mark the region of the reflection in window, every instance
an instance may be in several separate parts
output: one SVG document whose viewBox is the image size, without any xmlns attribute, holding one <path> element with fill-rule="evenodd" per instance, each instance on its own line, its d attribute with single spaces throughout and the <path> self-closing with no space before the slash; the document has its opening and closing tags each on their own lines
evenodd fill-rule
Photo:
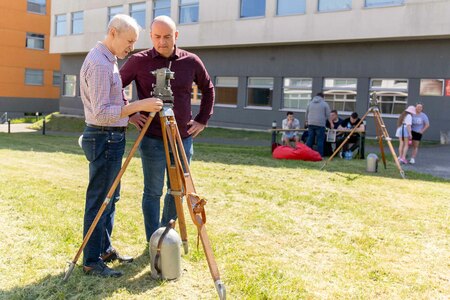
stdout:
<svg viewBox="0 0 450 300">
<path fill-rule="evenodd" d="M 372 79 L 370 86 L 370 93 L 373 94 L 374 92 L 378 101 L 379 108 L 381 113 L 386 114 L 400 114 L 406 108 L 408 95 L 408 79 Z"/>
<path fill-rule="evenodd" d="M 200 105 L 202 97 L 202 94 L 195 82 L 194 82 L 192 86 L 191 99 L 191 104 L 194 105 Z"/>
<path fill-rule="evenodd" d="M 322 12 L 323 11 L 327 11 L 346 10 L 350 10 L 352 7 L 352 0 L 319 0 L 318 10 Z"/>
<path fill-rule="evenodd" d="M 29 48 L 34 49 L 38 49 L 43 50 L 44 48 L 44 35 L 42 34 L 27 33 L 26 38 L 26 47 Z"/>
<path fill-rule="evenodd" d="M 111 6 L 113 7 L 108 7 L 108 24 L 114 16 L 118 14 L 122 14 L 123 12 L 123 6 Z"/>
<path fill-rule="evenodd" d="M 43 85 L 44 81 L 44 72 L 43 70 L 35 69 L 26 69 L 25 72 L 25 84 L 28 85 Z"/>
<path fill-rule="evenodd" d="M 146 20 L 145 22 L 146 5 L 145 2 L 142 2 L 138 3 L 134 3 L 130 4 L 130 16 L 134 18 L 137 22 L 141 28 L 145 28 L 146 24 L 145 25 Z"/>
<path fill-rule="evenodd" d="M 238 81 L 238 77 L 217 77 L 215 84 L 215 103 L 221 105 L 228 105 L 237 106 Z"/>
<path fill-rule="evenodd" d="M 27 11 L 39 14 L 45 14 L 46 12 L 46 0 L 27 0 Z"/>
<path fill-rule="evenodd" d="M 283 108 L 288 109 L 306 109 L 308 104 L 311 99 L 312 91 L 312 78 L 285 78 L 283 88 Z"/>
<path fill-rule="evenodd" d="M 306 0 L 278 0 L 277 3 L 277 15 L 284 15 L 301 14 L 305 13 L 306 9 Z"/>
<path fill-rule="evenodd" d="M 404 0 L 366 0 L 365 2 L 365 6 L 368 7 L 376 7 L 389 6 L 400 5 L 404 4 Z"/>
<path fill-rule="evenodd" d="M 180 0 L 180 8 L 179 6 L 180 12 L 179 23 L 181 24 L 198 22 L 199 18 L 199 1 L 197 0 Z"/>
<path fill-rule="evenodd" d="M 335 109 L 335 110 L 343 112 L 354 112 L 356 107 L 357 89 L 357 79 L 351 78 L 324 78 L 324 96 L 325 100 L 329 105 L 331 110 Z"/>
<path fill-rule="evenodd" d="M 65 35 L 66 33 L 66 18 L 67 20 L 66 14 L 62 14 L 60 15 L 55 15 L 55 35 L 58 36 Z"/>
<path fill-rule="evenodd" d="M 69 97 L 75 97 L 76 95 L 76 84 L 77 76 L 75 75 L 64 75 L 64 82 L 63 91 L 63 95 Z"/>
<path fill-rule="evenodd" d="M 72 34 L 79 34 L 83 33 L 84 29 L 83 24 L 83 11 L 78 11 L 80 12 L 73 12 L 72 15 Z"/>
<path fill-rule="evenodd" d="M 265 16 L 265 11 L 266 1 L 264 0 L 241 0 L 240 15 L 241 18 L 254 17 Z"/>
<path fill-rule="evenodd" d="M 156 0 L 154 1 L 153 18 L 162 15 L 170 16 L 171 5 L 171 1 L 169 0 Z"/>
<path fill-rule="evenodd" d="M 247 106 L 266 107 L 272 107 L 273 87 L 273 78 L 259 77 L 249 77 L 247 87 Z"/>
</svg>

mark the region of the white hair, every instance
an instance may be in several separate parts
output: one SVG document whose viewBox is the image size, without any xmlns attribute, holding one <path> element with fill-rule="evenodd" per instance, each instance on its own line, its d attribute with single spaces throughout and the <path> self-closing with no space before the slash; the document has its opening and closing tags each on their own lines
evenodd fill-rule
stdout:
<svg viewBox="0 0 450 300">
<path fill-rule="evenodd" d="M 135 19 L 127 15 L 123 14 L 116 14 L 110 21 L 108 25 L 108 32 L 113 28 L 117 30 L 118 32 L 122 32 L 130 30 L 130 29 L 134 29 L 136 33 L 140 33 L 138 32 L 142 29 L 141 28 Z"/>
</svg>

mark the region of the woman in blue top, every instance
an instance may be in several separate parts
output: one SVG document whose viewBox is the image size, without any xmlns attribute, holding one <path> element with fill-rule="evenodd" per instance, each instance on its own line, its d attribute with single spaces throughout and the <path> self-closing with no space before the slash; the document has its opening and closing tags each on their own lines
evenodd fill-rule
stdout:
<svg viewBox="0 0 450 300">
<path fill-rule="evenodd" d="M 420 142 L 423 134 L 430 126 L 428 117 L 423 111 L 423 106 L 421 103 L 417 103 L 415 107 L 416 111 L 416 115 L 412 115 L 412 124 L 411 128 L 412 134 L 412 148 L 413 148 L 410 161 L 411 165 L 415 163 L 415 158 L 416 158 Z"/>
</svg>

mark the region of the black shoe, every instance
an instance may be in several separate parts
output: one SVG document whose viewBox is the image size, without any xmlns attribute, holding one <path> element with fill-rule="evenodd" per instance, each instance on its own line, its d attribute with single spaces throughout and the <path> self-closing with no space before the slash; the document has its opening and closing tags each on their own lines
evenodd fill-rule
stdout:
<svg viewBox="0 0 450 300">
<path fill-rule="evenodd" d="M 103 277 L 119 277 L 123 275 L 123 273 L 119 271 L 116 271 L 108 267 L 101 261 L 94 265 L 84 266 L 83 265 L 83 270 L 86 275 L 93 275 Z"/>
<path fill-rule="evenodd" d="M 130 263 L 133 261 L 133 257 L 129 256 L 123 256 L 118 253 L 114 248 L 113 250 L 109 252 L 102 255 L 101 258 L 105 263 L 112 262 L 116 260 L 117 260 L 122 263 Z"/>
</svg>

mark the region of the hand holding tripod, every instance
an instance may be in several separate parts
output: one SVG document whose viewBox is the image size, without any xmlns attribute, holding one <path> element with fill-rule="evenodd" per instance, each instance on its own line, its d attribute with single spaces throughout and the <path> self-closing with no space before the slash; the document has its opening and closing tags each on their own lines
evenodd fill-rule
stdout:
<svg viewBox="0 0 450 300">
<path fill-rule="evenodd" d="M 213 253 L 205 225 L 206 221 L 206 215 L 204 207 L 206 203 L 205 199 L 197 195 L 190 171 L 188 162 L 173 111 L 173 94 L 170 85 L 170 80 L 174 78 L 174 73 L 167 68 L 162 68 L 151 72 L 156 78 L 156 84 L 154 84 L 153 96 L 163 101 L 163 108 L 159 113 L 169 180 L 170 182 L 170 192 L 174 197 L 181 237 L 185 254 L 188 254 L 188 249 L 186 225 L 182 203 L 183 196 L 186 196 L 186 203 L 193 222 L 196 226 L 205 254 L 210 272 L 215 284 L 216 289 L 221 300 L 226 299 L 226 292 L 225 287 L 221 280 L 218 268 Z M 92 224 L 84 238 L 83 242 L 73 260 L 69 263 L 69 267 L 65 275 L 63 281 L 67 280 L 74 268 L 95 227 L 108 204 L 138 146 L 150 125 L 156 113 L 150 113 L 148 118 L 110 189 Z"/>
<path fill-rule="evenodd" d="M 384 166 L 386 170 L 386 161 L 383 144 L 383 139 L 387 141 L 390 151 L 394 159 L 394 161 L 399 171 L 402 178 L 405 179 L 405 174 L 401 166 L 391 142 L 392 139 L 390 138 L 387 130 L 378 108 L 378 101 L 376 97 L 376 93 L 373 93 L 370 102 L 370 106 L 368 110 L 346 137 L 344 140 L 328 159 L 321 168 L 321 171 L 326 166 L 328 162 L 332 160 L 334 157 L 343 147 L 349 140 L 351 136 L 355 133 L 357 129 L 362 123 L 370 112 L 372 112 L 374 119 L 377 137 Z"/>
</svg>

